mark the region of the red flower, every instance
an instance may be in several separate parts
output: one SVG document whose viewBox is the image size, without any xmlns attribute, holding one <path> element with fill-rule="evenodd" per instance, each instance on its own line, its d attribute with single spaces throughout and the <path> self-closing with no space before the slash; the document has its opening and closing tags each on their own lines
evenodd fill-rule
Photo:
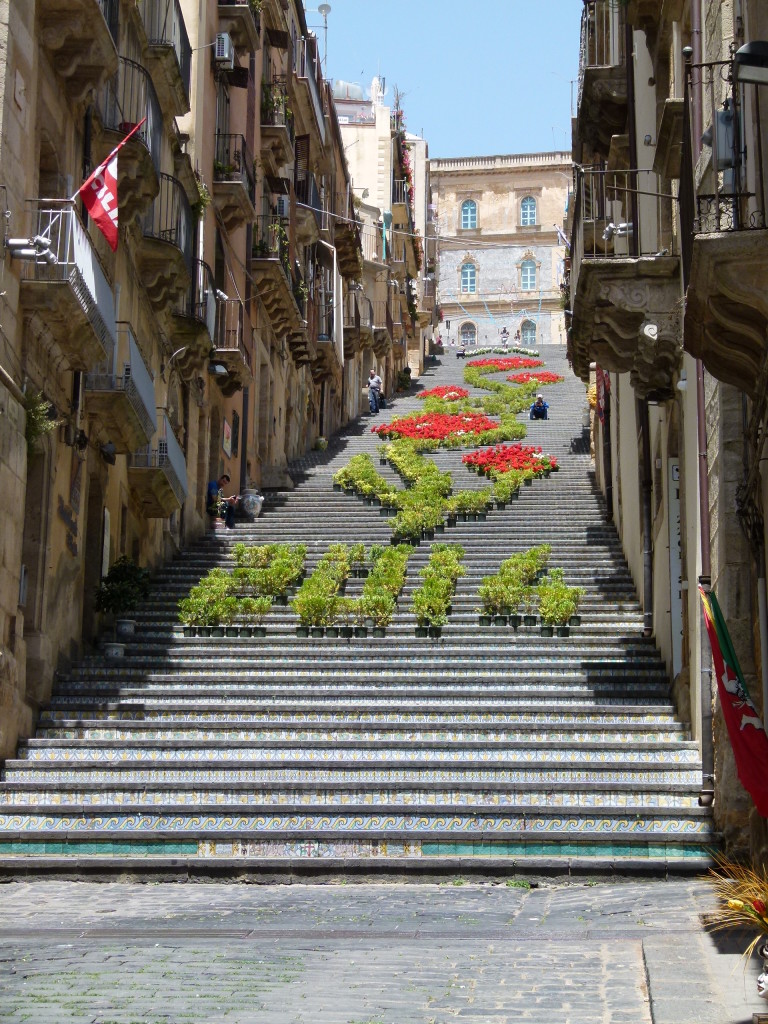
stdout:
<svg viewBox="0 0 768 1024">
<path fill-rule="evenodd" d="M 548 455 L 542 455 L 540 448 L 515 444 L 505 445 L 501 444 L 487 449 L 480 449 L 463 456 L 462 462 L 468 465 L 475 466 L 484 470 L 493 470 L 501 474 L 514 469 L 534 475 L 541 475 L 548 469 L 554 470 L 558 468 L 557 460 L 553 457 Z"/>
<path fill-rule="evenodd" d="M 404 417 L 393 422 L 372 428 L 372 432 L 384 437 L 391 438 L 405 437 L 409 438 L 442 440 L 450 436 L 461 435 L 476 435 L 486 431 L 495 429 L 500 425 L 482 414 L 466 413 L 468 414 L 429 414 Z"/>
<path fill-rule="evenodd" d="M 562 382 L 564 378 L 548 371 L 537 371 L 535 372 L 523 372 L 507 376 L 507 380 L 513 383 L 522 384 L 533 382 L 543 385 L 546 384 L 552 384 Z"/>
<path fill-rule="evenodd" d="M 491 368 L 496 371 L 505 371 L 531 369 L 545 365 L 543 361 L 522 357 L 511 357 L 507 358 L 500 358 L 480 359 L 471 361 L 466 365 L 470 366 L 484 368 Z"/>
<path fill-rule="evenodd" d="M 459 386 L 454 385 L 452 386 L 439 386 L 427 391 L 422 392 L 416 397 L 423 399 L 430 397 L 437 397 L 449 401 L 457 401 L 469 397 L 469 391 Z"/>
</svg>

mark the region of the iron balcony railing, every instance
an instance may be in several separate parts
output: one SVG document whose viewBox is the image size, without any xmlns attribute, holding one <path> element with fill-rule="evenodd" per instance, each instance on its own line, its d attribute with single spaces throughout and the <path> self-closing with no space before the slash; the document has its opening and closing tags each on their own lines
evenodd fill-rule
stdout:
<svg viewBox="0 0 768 1024">
<path fill-rule="evenodd" d="M 237 134 L 225 134 L 217 133 L 215 140 L 214 171 L 214 182 L 240 182 L 247 192 L 252 204 L 255 206 L 256 197 L 255 190 L 254 160 L 243 135 Z"/>
<path fill-rule="evenodd" d="M 410 203 L 410 187 L 409 182 L 405 179 L 393 179 L 392 186 L 392 205 L 399 204 L 408 206 Z"/>
<path fill-rule="evenodd" d="M 374 321 L 373 314 L 373 307 L 371 301 L 361 292 L 356 292 L 359 310 L 360 322 L 361 327 L 372 329 Z"/>
<path fill-rule="evenodd" d="M 673 195 L 662 191 L 660 176 L 651 170 L 609 171 L 603 168 L 577 168 L 576 195 L 572 244 L 571 248 L 572 280 L 576 279 L 582 258 L 599 259 L 628 257 L 677 255 L 678 238 L 673 232 Z"/>
<path fill-rule="evenodd" d="M 681 174 L 681 206 L 694 194 L 695 202 L 693 228 L 694 234 L 766 228 L 768 180 L 768 163 L 763 152 L 765 133 L 762 123 L 762 113 L 768 102 L 768 87 L 764 84 L 740 81 L 737 60 L 687 66 L 687 109 L 701 96 L 703 133 L 701 140 L 702 150 L 694 189 L 691 135 L 683 140 L 688 151 L 690 172 Z"/>
<path fill-rule="evenodd" d="M 287 85 L 284 80 L 278 78 L 270 82 L 262 82 L 261 105 L 261 122 L 262 126 L 287 127 L 292 145 L 295 139 L 294 117 L 290 107 Z"/>
<path fill-rule="evenodd" d="M 360 316 L 357 298 L 358 292 L 355 290 L 347 292 L 344 302 L 344 317 L 343 322 L 345 328 L 359 330 L 360 326 Z"/>
<path fill-rule="evenodd" d="M 288 230 L 289 226 L 288 218 L 272 215 L 257 217 L 255 224 L 252 247 L 252 259 L 274 259 L 279 263 L 289 284 L 291 283 Z"/>
<path fill-rule="evenodd" d="M 147 439 L 151 438 L 157 430 L 157 426 L 154 385 L 130 326 L 126 323 L 120 323 L 118 327 L 118 339 L 124 338 L 127 343 L 128 360 L 123 364 L 122 373 L 95 372 L 85 374 L 85 391 L 123 392 L 134 410 Z"/>
<path fill-rule="evenodd" d="M 386 329 L 390 336 L 394 338 L 394 322 L 390 311 L 388 302 L 385 300 L 375 300 L 373 303 L 373 311 L 374 325 L 376 329 Z"/>
<path fill-rule="evenodd" d="M 140 469 L 162 468 L 180 506 L 185 500 L 188 492 L 186 461 L 182 450 L 174 434 L 168 418 L 164 415 L 160 433 L 156 440 L 156 445 L 150 444 L 129 455 L 129 467 Z"/>
<path fill-rule="evenodd" d="M 588 68 L 616 67 L 623 64 L 625 57 L 625 36 L 624 5 L 616 0 L 585 0 L 581 18 L 580 58 L 579 63 L 578 102 L 580 107 L 583 93 L 585 73 Z"/>
<path fill-rule="evenodd" d="M 111 364 L 116 338 L 114 297 L 91 240 L 71 201 L 41 200 L 32 214 L 33 235 L 50 242 L 47 252 L 36 261 L 25 261 L 21 263 L 23 279 L 39 282 L 68 283 L 101 344 L 107 364 Z"/>
<path fill-rule="evenodd" d="M 191 58 L 192 52 L 179 0 L 145 0 L 140 6 L 145 29 L 150 46 L 171 47 L 175 54 L 181 79 L 188 99 L 190 92 Z"/>
<path fill-rule="evenodd" d="M 181 183 L 171 175 L 160 173 L 160 191 L 145 215 L 143 229 L 143 234 L 147 237 L 158 239 L 173 244 L 183 254 L 188 267 L 192 267 L 194 236 L 194 222 L 191 206 Z"/>
<path fill-rule="evenodd" d="M 96 0 L 106 22 L 115 45 L 118 45 L 119 35 L 119 14 L 120 0 Z"/>
<path fill-rule="evenodd" d="M 135 136 L 143 142 L 149 153 L 156 171 L 160 171 L 161 150 L 163 134 L 163 123 L 162 112 L 150 74 L 141 64 L 120 56 L 117 75 L 97 94 L 96 105 L 105 128 L 126 134 L 144 119 L 144 124 Z"/>
<path fill-rule="evenodd" d="M 217 306 L 216 291 L 213 274 L 208 264 L 195 258 L 192 263 L 192 282 L 189 292 L 181 300 L 176 311 L 178 315 L 188 317 L 206 325 L 209 336 L 212 342 L 216 335 Z"/>
<path fill-rule="evenodd" d="M 239 351 L 247 365 L 250 366 L 250 355 L 243 344 L 244 332 L 244 317 L 245 311 L 243 302 L 239 299 L 228 299 L 219 302 L 217 308 L 215 347 L 219 350 Z"/>
<path fill-rule="evenodd" d="M 307 83 L 321 141 L 325 142 L 325 131 L 324 112 L 322 98 L 323 79 L 316 38 L 312 36 L 299 38 L 294 49 L 294 60 L 293 67 L 295 75 L 301 80 Z"/>
<path fill-rule="evenodd" d="M 381 229 L 372 225 L 364 225 L 361 232 L 363 253 L 364 259 L 371 262 L 384 263 L 383 248 L 383 237 Z"/>
<path fill-rule="evenodd" d="M 328 220 L 314 174 L 308 171 L 300 171 L 299 176 L 295 182 L 295 192 L 297 202 L 313 211 L 319 229 L 325 229 Z"/>
</svg>

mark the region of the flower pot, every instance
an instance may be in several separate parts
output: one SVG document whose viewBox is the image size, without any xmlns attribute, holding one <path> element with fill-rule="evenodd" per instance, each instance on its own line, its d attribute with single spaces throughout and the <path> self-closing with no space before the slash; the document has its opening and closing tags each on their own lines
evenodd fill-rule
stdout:
<svg viewBox="0 0 768 1024">
<path fill-rule="evenodd" d="M 468 515 L 465 513 L 459 513 L 457 516 L 458 521 L 465 522 L 468 520 Z"/>
<path fill-rule="evenodd" d="M 380 457 L 379 461 L 380 465 L 385 466 L 388 464 L 388 460 L 384 457 Z"/>
<path fill-rule="evenodd" d="M 581 616 L 577 614 L 573 614 L 569 619 L 569 626 L 577 626 L 581 625 Z"/>
<path fill-rule="evenodd" d="M 435 533 L 434 528 L 423 529 L 423 537 L 426 539 L 434 539 Z"/>
<path fill-rule="evenodd" d="M 196 630 L 196 626 L 183 626 L 183 635 L 186 637 L 191 637 L 195 636 Z"/>
<path fill-rule="evenodd" d="M 540 627 L 540 632 L 542 636 L 554 636 L 554 626 L 542 624 Z"/>
<path fill-rule="evenodd" d="M 339 628 L 335 626 L 329 626 L 325 628 L 325 635 L 328 637 L 334 637 L 334 638 L 339 636 Z"/>
<path fill-rule="evenodd" d="M 254 637 L 265 637 L 267 634 L 267 628 L 261 624 L 257 626 L 251 626 L 251 635 Z"/>
<path fill-rule="evenodd" d="M 239 626 L 226 626 L 225 629 L 225 635 L 228 637 L 237 637 L 239 634 Z"/>
<path fill-rule="evenodd" d="M 381 501 L 378 497 L 374 497 L 373 499 L 372 497 L 371 503 L 373 506 L 380 507 L 381 503 Z"/>
<path fill-rule="evenodd" d="M 570 630 L 570 626 L 566 624 L 561 624 L 556 627 L 556 635 L 562 637 L 569 636 Z"/>
<path fill-rule="evenodd" d="M 288 596 L 284 594 L 285 595 L 277 595 L 273 597 L 272 601 L 274 605 L 285 607 L 288 605 Z"/>
<path fill-rule="evenodd" d="M 519 490 L 516 490 L 512 492 L 511 496 L 511 500 L 515 501 L 519 499 Z"/>
<path fill-rule="evenodd" d="M 254 633 L 254 629 L 260 628 L 247 625 L 243 625 L 245 626 L 240 626 L 238 632 L 240 637 L 251 637 Z"/>
<path fill-rule="evenodd" d="M 513 613 L 508 616 L 508 624 L 515 629 L 519 628 L 521 623 L 522 615 L 515 613 Z"/>
<path fill-rule="evenodd" d="M 211 629 L 211 636 L 216 637 L 223 637 L 225 634 L 225 630 L 223 626 L 212 626 Z"/>
<path fill-rule="evenodd" d="M 353 637 L 354 633 L 353 627 L 345 626 L 339 628 L 339 635 L 343 638 L 349 639 Z"/>
<path fill-rule="evenodd" d="M 477 514 L 477 521 L 486 521 L 487 519 L 487 513 L 483 512 Z"/>
<path fill-rule="evenodd" d="M 123 658 L 125 654 L 126 644 L 114 641 L 106 641 L 103 645 L 103 651 L 106 657 L 110 659 Z"/>
<path fill-rule="evenodd" d="M 471 513 L 467 515 L 467 521 L 472 522 L 476 522 L 478 518 L 477 514 L 473 513 Z"/>
<path fill-rule="evenodd" d="M 492 621 L 492 616 L 484 614 L 480 614 L 478 618 L 478 624 L 482 626 L 486 626 L 491 625 Z"/>
<path fill-rule="evenodd" d="M 536 625 L 537 619 L 537 615 L 523 615 L 523 625 L 528 626 L 532 626 Z"/>
<path fill-rule="evenodd" d="M 315 638 L 324 636 L 325 628 L 320 626 L 316 626 L 314 627 L 310 627 L 310 636 Z"/>
<path fill-rule="evenodd" d="M 296 626 L 296 635 L 299 637 L 309 637 L 309 627 L 305 626 Z"/>
<path fill-rule="evenodd" d="M 506 615 L 494 615 L 493 618 L 493 625 L 505 626 L 508 620 Z"/>
<path fill-rule="evenodd" d="M 456 526 L 457 522 L 457 516 L 453 515 L 448 515 L 446 522 L 447 527 L 451 528 Z"/>
<path fill-rule="evenodd" d="M 342 492 L 343 488 L 341 484 L 333 483 L 333 491 L 338 492 Z"/>
<path fill-rule="evenodd" d="M 132 619 L 122 618 L 117 618 L 115 624 L 115 631 L 117 636 L 120 637 L 133 636 L 135 633 L 136 621 Z"/>
<path fill-rule="evenodd" d="M 441 637 L 442 632 L 442 626 L 429 626 L 428 629 L 428 635 L 433 638 Z"/>
<path fill-rule="evenodd" d="M 415 637 L 427 637 L 429 634 L 429 630 L 427 626 L 415 626 Z"/>
<path fill-rule="evenodd" d="M 381 506 L 379 509 L 379 515 L 382 517 L 389 517 L 389 507 L 385 506 Z"/>
<path fill-rule="evenodd" d="M 372 631 L 372 635 L 375 637 L 386 637 L 386 627 L 381 627 L 375 626 Z"/>
<path fill-rule="evenodd" d="M 373 499 L 367 496 L 363 498 L 363 502 L 366 506 L 370 506 L 373 505 Z"/>
<path fill-rule="evenodd" d="M 504 510 L 506 507 L 506 502 L 504 501 L 497 501 L 496 504 L 496 509 L 499 510 Z"/>
<path fill-rule="evenodd" d="M 532 486 L 533 482 L 532 478 L 527 477 L 525 478 L 524 478 L 523 482 L 525 486 Z"/>
<path fill-rule="evenodd" d="M 368 577 L 369 573 L 369 569 L 367 567 L 363 567 L 357 570 L 357 574 L 359 578 L 364 579 Z"/>
<path fill-rule="evenodd" d="M 434 532 L 437 534 L 443 534 L 445 531 L 445 524 L 439 524 L 435 526 Z"/>
<path fill-rule="evenodd" d="M 354 637 L 367 637 L 368 633 L 367 627 L 363 626 L 358 626 L 354 628 Z"/>
<path fill-rule="evenodd" d="M 212 632 L 212 627 L 208 626 L 197 626 L 197 635 L 201 637 L 210 637 Z"/>
</svg>

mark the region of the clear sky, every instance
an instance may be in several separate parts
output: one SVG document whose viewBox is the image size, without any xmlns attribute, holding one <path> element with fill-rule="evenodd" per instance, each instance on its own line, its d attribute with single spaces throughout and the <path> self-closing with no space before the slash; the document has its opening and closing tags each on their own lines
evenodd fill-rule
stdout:
<svg viewBox="0 0 768 1024">
<path fill-rule="evenodd" d="M 581 0 L 329 0 L 327 77 L 357 83 L 368 89 L 373 76 L 378 73 L 386 78 L 386 103 L 391 103 L 394 85 L 402 92 L 408 130 L 427 138 L 431 158 L 570 149 L 571 80 L 577 76 Z M 308 24 L 316 31 L 323 52 L 322 19 L 313 0 L 306 0 Z"/>
</svg>

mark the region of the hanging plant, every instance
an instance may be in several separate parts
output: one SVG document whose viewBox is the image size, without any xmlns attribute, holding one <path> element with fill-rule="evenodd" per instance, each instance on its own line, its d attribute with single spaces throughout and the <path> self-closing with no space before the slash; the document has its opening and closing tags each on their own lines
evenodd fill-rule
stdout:
<svg viewBox="0 0 768 1024">
<path fill-rule="evenodd" d="M 55 409 L 41 391 L 28 391 L 24 397 L 24 406 L 26 414 L 26 422 L 25 435 L 29 454 L 39 451 L 39 441 L 57 428 L 63 422 L 57 418 Z"/>
</svg>

